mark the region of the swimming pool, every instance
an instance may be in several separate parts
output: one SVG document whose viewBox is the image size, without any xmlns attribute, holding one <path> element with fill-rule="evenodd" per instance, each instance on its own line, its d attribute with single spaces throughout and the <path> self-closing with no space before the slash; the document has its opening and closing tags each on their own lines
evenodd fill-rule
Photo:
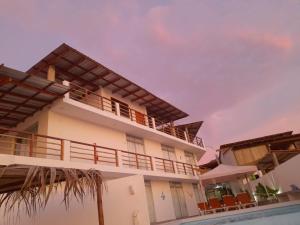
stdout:
<svg viewBox="0 0 300 225">
<path fill-rule="evenodd" d="M 225 224 L 240 225 L 300 225 L 300 204 L 296 204 L 298 205 L 293 205 L 275 208 L 256 211 L 231 215 L 208 219 L 195 221 L 191 222 L 181 223 L 181 225 L 221 225 Z"/>
</svg>

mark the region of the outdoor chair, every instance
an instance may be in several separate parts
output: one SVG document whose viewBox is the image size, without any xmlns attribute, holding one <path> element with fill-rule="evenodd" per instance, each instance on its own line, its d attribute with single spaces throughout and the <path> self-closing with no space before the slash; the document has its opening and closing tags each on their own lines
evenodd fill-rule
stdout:
<svg viewBox="0 0 300 225">
<path fill-rule="evenodd" d="M 223 199 L 224 205 L 226 210 L 231 210 L 240 209 L 240 207 L 234 196 L 230 195 L 223 195 Z"/>
<path fill-rule="evenodd" d="M 218 199 L 219 198 L 213 198 L 209 199 L 209 204 L 211 208 L 214 212 L 218 212 L 226 210 L 223 208 L 225 207 L 223 207 Z"/>
<path fill-rule="evenodd" d="M 200 202 L 199 204 L 198 202 L 198 207 L 200 211 L 200 214 L 204 213 L 202 214 L 206 215 L 205 214 L 213 213 L 213 211 L 214 210 L 210 209 L 210 207 L 207 202 Z"/>
<path fill-rule="evenodd" d="M 238 193 L 236 197 L 238 201 L 241 206 L 242 207 L 244 208 L 257 206 L 257 202 L 256 201 L 252 201 L 250 195 L 246 192 L 241 192 L 243 193 Z"/>
</svg>

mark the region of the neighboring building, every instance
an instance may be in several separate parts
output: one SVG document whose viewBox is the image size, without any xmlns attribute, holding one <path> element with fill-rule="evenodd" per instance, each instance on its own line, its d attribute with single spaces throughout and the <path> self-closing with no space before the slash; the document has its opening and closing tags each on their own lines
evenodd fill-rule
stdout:
<svg viewBox="0 0 300 225">
<path fill-rule="evenodd" d="M 205 152 L 205 147 L 201 138 L 196 135 L 203 122 L 179 125 L 175 125 L 175 121 L 189 115 L 144 89 L 65 44 L 62 44 L 25 73 L 0 65 L 0 123 L 1 127 L 0 140 L 0 165 L 17 164 L 46 166 L 67 167 L 82 169 L 93 168 L 102 171 L 103 177 L 107 180 L 116 179 L 108 182 L 109 192 L 114 194 L 104 194 L 104 206 L 106 225 L 114 224 L 118 219 L 122 221 L 122 225 L 130 224 L 134 213 L 141 213 L 140 225 L 156 222 L 166 221 L 184 217 L 198 215 L 197 203 L 199 199 L 198 178 L 199 168 L 196 163 Z M 129 177 L 134 175 L 142 176 L 144 187 L 141 194 L 137 181 Z M 147 202 L 147 213 L 143 212 L 143 202 Z M 113 191 L 121 189 L 119 193 Z M 139 196 L 135 198 L 130 195 Z"/>
<path fill-rule="evenodd" d="M 277 166 L 285 162 L 296 155 L 300 153 L 300 134 L 295 134 L 291 131 L 257 138 L 245 140 L 227 144 L 221 145 L 219 150 L 221 162 L 225 164 L 234 165 L 255 165 L 264 173 L 274 169 Z"/>
</svg>

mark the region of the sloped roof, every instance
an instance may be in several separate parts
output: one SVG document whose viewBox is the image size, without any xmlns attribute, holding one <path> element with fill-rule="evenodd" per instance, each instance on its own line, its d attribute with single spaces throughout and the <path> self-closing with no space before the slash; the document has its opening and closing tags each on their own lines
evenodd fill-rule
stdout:
<svg viewBox="0 0 300 225">
<path fill-rule="evenodd" d="M 180 129 L 185 130 L 186 127 L 188 130 L 188 132 L 192 139 L 196 136 L 203 123 L 203 121 L 198 121 L 196 122 L 190 123 L 178 125 L 176 127 Z"/>
<path fill-rule="evenodd" d="M 138 85 L 99 63 L 82 53 L 66 44 L 62 44 L 28 70 L 27 72 L 41 77 L 46 77 L 49 65 L 54 65 L 56 69 L 57 79 L 61 81 L 66 80 L 73 82 L 92 91 L 95 91 L 102 87 L 108 88 L 114 93 L 120 94 L 121 96 L 146 107 L 149 115 L 156 117 L 156 118 L 165 122 L 174 121 L 188 116 L 188 114 L 156 96 Z"/>
<path fill-rule="evenodd" d="M 279 133 L 271 135 L 255 138 L 241 141 L 225 144 L 221 145 L 220 148 L 221 149 L 235 148 L 236 149 L 253 146 L 261 144 L 265 144 L 267 143 L 276 141 L 284 139 L 292 136 L 293 131 L 289 131 L 287 132 Z"/>
<path fill-rule="evenodd" d="M 11 68 L 0 65 L 0 126 L 7 127 L 9 128 L 14 127 L 19 123 L 24 121 L 24 120 L 62 96 L 69 91 L 69 88 L 60 84 L 53 82 L 47 80 L 36 76 L 30 75 L 20 71 L 15 70 Z"/>
</svg>

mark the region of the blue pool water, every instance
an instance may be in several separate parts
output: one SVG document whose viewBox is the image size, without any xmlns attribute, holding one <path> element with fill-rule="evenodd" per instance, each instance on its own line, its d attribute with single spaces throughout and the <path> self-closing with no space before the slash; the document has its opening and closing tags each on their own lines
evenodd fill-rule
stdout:
<svg viewBox="0 0 300 225">
<path fill-rule="evenodd" d="M 300 225 L 300 204 L 276 208 L 256 211 L 254 212 L 243 213 L 235 215 L 227 216 L 220 217 L 211 219 L 182 223 L 182 225 L 221 225 L 225 224 L 230 225 Z"/>
</svg>

